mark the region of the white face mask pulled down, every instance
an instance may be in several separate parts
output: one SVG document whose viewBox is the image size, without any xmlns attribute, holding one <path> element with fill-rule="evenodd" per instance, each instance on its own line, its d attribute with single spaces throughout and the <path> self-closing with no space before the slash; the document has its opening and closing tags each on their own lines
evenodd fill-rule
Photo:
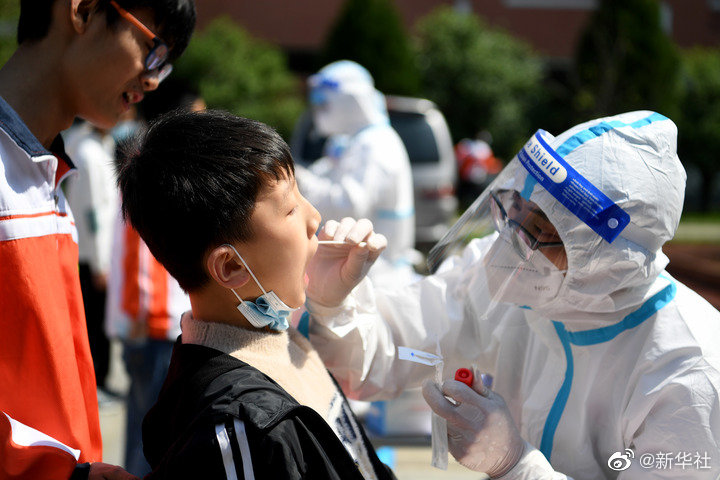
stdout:
<svg viewBox="0 0 720 480">
<path fill-rule="evenodd" d="M 508 303 L 536 308 L 553 301 L 557 296 L 565 276 L 565 271 L 560 270 L 538 250 L 534 251 L 528 260 L 522 260 L 510 240 L 501 234 L 496 240 L 483 259 L 490 294 L 493 301 Z"/>
<path fill-rule="evenodd" d="M 234 289 L 230 289 L 239 301 L 237 308 L 244 317 L 255 327 L 259 329 L 267 326 L 272 330 L 279 331 L 283 331 L 289 328 L 289 318 L 292 313 L 299 309 L 290 307 L 286 304 L 272 291 L 266 292 L 245 261 L 233 246 L 229 244 L 224 244 L 232 249 L 246 268 L 255 282 L 263 293 L 253 301 L 246 301 L 241 298 Z"/>
</svg>

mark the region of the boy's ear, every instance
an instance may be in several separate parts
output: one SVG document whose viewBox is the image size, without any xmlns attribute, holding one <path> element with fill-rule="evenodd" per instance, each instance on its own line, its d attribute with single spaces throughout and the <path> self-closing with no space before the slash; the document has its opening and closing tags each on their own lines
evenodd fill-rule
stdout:
<svg viewBox="0 0 720 480">
<path fill-rule="evenodd" d="M 70 0 L 70 8 L 71 22 L 75 31 L 80 34 L 84 33 L 89 22 L 90 17 L 97 5 L 97 0 Z"/>
<path fill-rule="evenodd" d="M 250 275 L 247 269 L 237 257 L 234 251 L 229 247 L 224 245 L 214 248 L 209 254 L 206 261 L 207 270 L 210 276 L 220 285 L 226 288 L 238 289 L 247 283 L 250 279 Z"/>
</svg>

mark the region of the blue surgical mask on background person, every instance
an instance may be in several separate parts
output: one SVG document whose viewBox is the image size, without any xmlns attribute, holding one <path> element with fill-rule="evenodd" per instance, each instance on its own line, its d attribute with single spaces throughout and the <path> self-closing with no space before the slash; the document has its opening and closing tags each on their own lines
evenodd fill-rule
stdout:
<svg viewBox="0 0 720 480">
<path fill-rule="evenodd" d="M 253 279 L 263 293 L 253 301 L 246 301 L 241 298 L 234 289 L 230 289 L 240 302 L 237 307 L 241 314 L 256 328 L 263 328 L 267 326 L 272 330 L 279 331 L 283 331 L 289 328 L 289 317 L 297 308 L 290 307 L 286 304 L 272 291 L 266 292 L 245 261 L 233 246 L 229 244 L 224 244 L 232 249 L 247 269 Z"/>
</svg>

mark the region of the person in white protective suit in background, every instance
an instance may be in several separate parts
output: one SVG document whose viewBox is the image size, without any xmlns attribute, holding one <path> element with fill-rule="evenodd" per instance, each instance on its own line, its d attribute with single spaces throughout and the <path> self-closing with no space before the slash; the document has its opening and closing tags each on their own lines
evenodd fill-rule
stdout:
<svg viewBox="0 0 720 480">
<path fill-rule="evenodd" d="M 437 345 L 444 359 L 444 378 L 451 378 L 456 368 L 472 366 L 495 377 L 492 392 L 476 380 L 472 388 L 450 379 L 441 386 L 426 381 L 422 391 L 433 410 L 448 420 L 449 451 L 465 466 L 504 479 L 717 478 L 720 473 L 720 312 L 664 270 L 668 262 L 660 247 L 674 236 L 682 209 L 686 175 L 676 153 L 677 128 L 672 121 L 654 112 L 639 111 L 586 122 L 556 137 L 539 130 L 430 254 L 429 262 L 435 273 L 414 284 L 392 291 L 376 289 L 347 263 L 317 260 L 310 266 L 307 307 L 311 314 L 310 339 L 345 391 L 353 398 L 375 398 L 393 395 L 434 375 L 430 367 L 397 359 L 398 345 L 436 353 Z M 318 237 L 341 239 L 353 222 L 329 223 Z M 490 224 L 496 232 L 471 240 L 459 255 L 450 255 L 455 244 L 489 231 Z M 460 402 L 454 407 L 441 394 Z"/>
<path fill-rule="evenodd" d="M 404 284 L 416 279 L 411 265 L 414 255 L 415 221 L 412 174 L 407 152 L 398 134 L 390 125 L 384 95 L 375 89 L 372 77 L 366 69 L 355 62 L 344 60 L 330 63 L 308 79 L 309 96 L 315 127 L 321 135 L 330 137 L 330 146 L 325 148 L 327 155 L 306 169 L 296 165 L 296 177 L 301 192 L 318 210 L 324 218 L 368 218 L 373 222 L 376 232 L 383 234 L 389 240 L 387 249 L 370 271 L 370 277 L 379 285 Z"/>
</svg>

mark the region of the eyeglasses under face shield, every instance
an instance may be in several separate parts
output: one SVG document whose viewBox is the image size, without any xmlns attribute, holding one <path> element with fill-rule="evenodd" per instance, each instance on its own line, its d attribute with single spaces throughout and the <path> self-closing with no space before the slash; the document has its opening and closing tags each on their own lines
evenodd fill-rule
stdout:
<svg viewBox="0 0 720 480">
<path fill-rule="evenodd" d="M 495 228 L 502 235 L 509 236 L 516 251 L 523 260 L 529 260 L 535 250 L 556 247 L 562 248 L 563 244 L 556 231 L 543 212 L 531 202 L 524 200 L 517 190 L 498 190 L 490 193 L 490 207 Z M 549 239 L 551 241 L 542 241 L 538 238 Z"/>
</svg>

